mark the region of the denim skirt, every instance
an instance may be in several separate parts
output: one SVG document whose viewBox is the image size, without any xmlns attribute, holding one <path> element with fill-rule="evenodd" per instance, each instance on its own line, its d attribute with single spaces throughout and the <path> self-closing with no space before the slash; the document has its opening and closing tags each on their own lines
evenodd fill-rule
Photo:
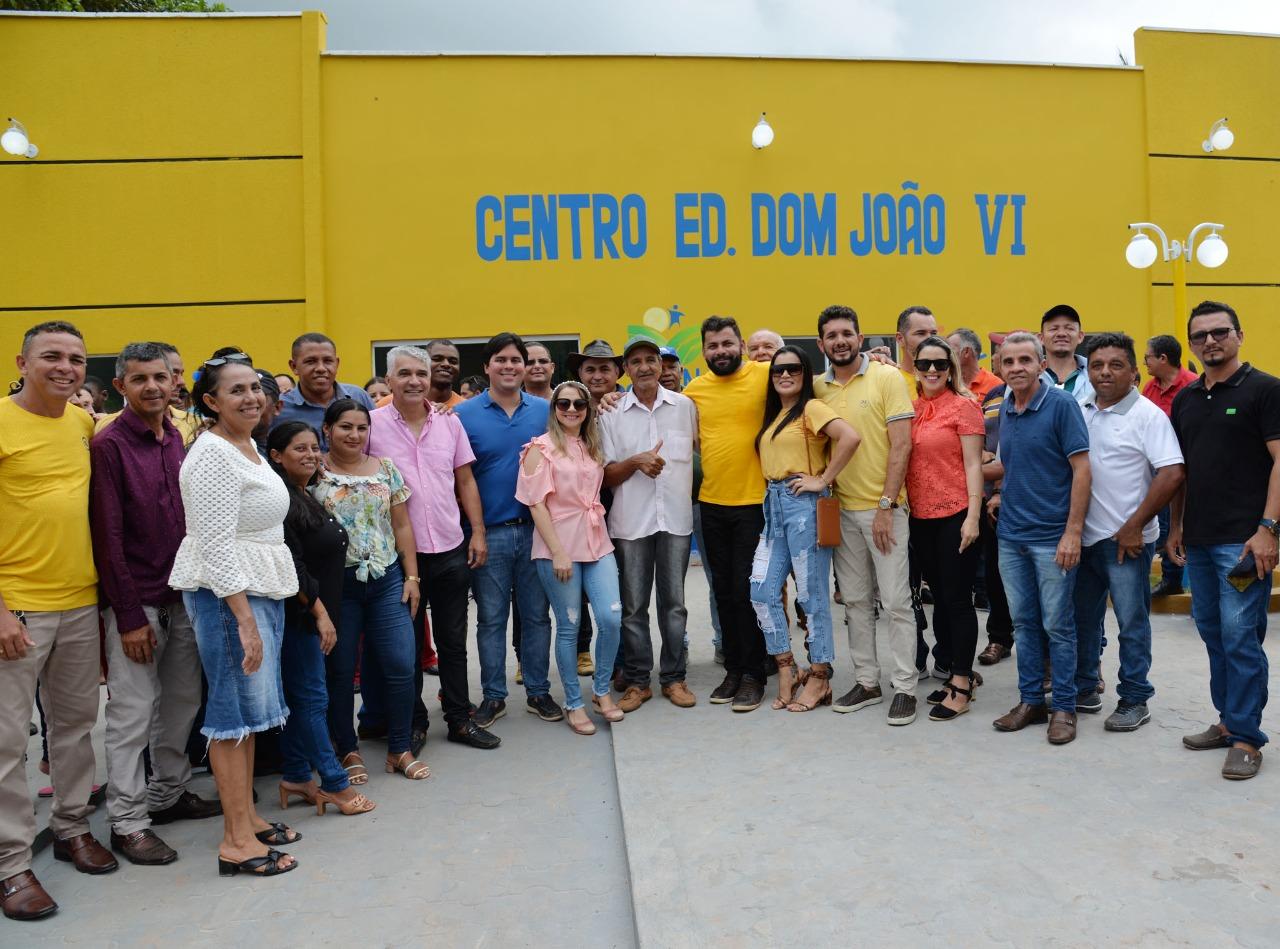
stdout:
<svg viewBox="0 0 1280 949">
<path fill-rule="evenodd" d="M 208 685 L 208 694 L 201 734 L 210 740 L 236 740 L 285 724 L 288 714 L 281 677 L 281 650 L 284 628 L 284 601 L 249 595 L 248 602 L 255 617 L 262 643 L 262 663 L 252 675 L 246 675 L 242 668 L 244 655 L 239 636 L 237 620 L 226 602 L 207 589 L 183 592 L 183 600 L 195 631 L 200 658 Z"/>
</svg>

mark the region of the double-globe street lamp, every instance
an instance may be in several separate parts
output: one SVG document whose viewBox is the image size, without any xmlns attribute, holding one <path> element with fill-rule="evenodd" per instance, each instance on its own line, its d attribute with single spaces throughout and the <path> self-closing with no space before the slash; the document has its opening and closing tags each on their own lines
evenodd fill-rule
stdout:
<svg viewBox="0 0 1280 949">
<path fill-rule="evenodd" d="M 1178 327 L 1187 314 L 1187 301 L 1186 264 L 1194 257 L 1201 265 L 1211 269 L 1221 266 L 1228 258 L 1228 246 L 1217 232 L 1225 228 L 1223 224 L 1206 222 L 1198 224 L 1192 229 L 1185 242 L 1169 239 L 1162 228 L 1151 222 L 1130 223 L 1129 228 L 1135 232 L 1126 248 L 1126 261 L 1137 270 L 1151 267 L 1158 258 L 1173 263 L 1174 315 L 1174 327 Z M 1159 247 L 1148 234 L 1152 232 L 1160 239 Z M 1198 236 L 1205 231 L 1209 232 L 1196 245 Z"/>
</svg>

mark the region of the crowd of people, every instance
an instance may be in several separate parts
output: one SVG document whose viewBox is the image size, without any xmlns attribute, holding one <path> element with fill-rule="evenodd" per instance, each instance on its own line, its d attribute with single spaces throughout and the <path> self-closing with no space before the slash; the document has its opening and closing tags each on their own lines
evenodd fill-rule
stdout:
<svg viewBox="0 0 1280 949">
<path fill-rule="evenodd" d="M 203 360 L 188 391 L 181 354 L 168 343 L 132 342 L 118 354 L 112 384 L 125 406 L 112 416 L 86 377 L 86 345 L 76 326 L 56 320 L 30 328 L 16 360 L 20 376 L 0 410 L 0 900 L 8 918 L 40 919 L 58 908 L 30 870 L 35 825 L 23 762 L 37 686 L 46 726 L 55 856 L 92 875 L 117 869 L 114 851 L 137 865 L 169 864 L 178 855 L 152 828 L 176 820 L 223 817 L 218 873 L 269 876 L 293 870 L 298 830 L 258 814 L 253 782 L 258 735 L 279 733 L 279 799 L 356 816 L 373 810 L 364 748 L 385 741 L 385 772 L 427 779 L 424 673 L 437 676 L 447 740 L 487 751 L 502 744 L 493 726 L 508 711 L 508 628 L 528 712 L 586 737 L 635 713 L 653 697 L 654 651 L 649 602 L 656 596 L 659 691 L 677 708 L 691 708 L 685 580 L 695 536 L 708 580 L 715 649 L 725 675 L 707 698 L 743 714 L 761 707 L 776 676 L 775 711 L 854 713 L 886 701 L 889 726 L 915 721 L 919 680 L 934 676 L 928 720 L 951 723 L 971 710 L 984 667 L 1016 654 L 1019 704 L 992 724 L 1003 733 L 1043 724 L 1055 746 L 1077 737 L 1077 715 L 1103 709 L 1104 616 L 1110 599 L 1118 627 L 1118 700 L 1104 730 L 1130 733 L 1151 719 L 1151 564 L 1161 549 L 1160 595 L 1191 587 L 1193 617 L 1207 650 L 1216 723 L 1182 740 L 1189 750 L 1227 749 L 1222 776 L 1249 779 L 1260 770 L 1268 671 L 1262 646 L 1280 526 L 1280 381 L 1239 359 L 1244 332 L 1230 305 L 1208 301 L 1191 311 L 1186 334 L 1204 374 L 1184 370 L 1178 340 L 1157 335 L 1143 353 L 1150 380 L 1140 392 L 1136 344 L 1122 333 L 1084 334 L 1078 312 L 1062 304 L 1045 313 L 1039 330 L 993 335 L 989 372 L 979 335 L 964 327 L 944 335 L 928 307 L 909 306 L 897 320 L 898 355 L 866 348 L 855 310 L 831 305 L 816 320 L 825 370 L 769 329 L 744 336 L 734 318 L 710 317 L 700 327 L 707 371 L 689 380 L 676 352 L 643 335 L 620 349 L 595 339 L 557 367 L 547 346 L 504 331 L 484 345 L 483 375 L 461 380 L 459 347 L 446 340 L 391 348 L 384 373 L 362 387 L 342 382 L 336 344 L 313 332 L 293 342 L 288 373 L 271 373 L 234 346 Z M 100 676 L 105 669 L 108 850 L 88 830 Z M 195 729 L 205 742 L 219 800 L 192 794 L 188 738 Z M 835 601 L 847 627 L 849 688 L 836 689 Z M 482 693 L 472 703 L 467 665 L 478 660 Z M 987 611 L 987 645 L 979 652 L 978 607 Z M 922 598 L 934 603 L 930 647 Z M 553 654 L 564 701 L 552 697 Z M 885 624 L 887 655 L 877 647 L 877 619 Z M 469 597 L 477 604 L 474 641 L 469 634 Z"/>
</svg>

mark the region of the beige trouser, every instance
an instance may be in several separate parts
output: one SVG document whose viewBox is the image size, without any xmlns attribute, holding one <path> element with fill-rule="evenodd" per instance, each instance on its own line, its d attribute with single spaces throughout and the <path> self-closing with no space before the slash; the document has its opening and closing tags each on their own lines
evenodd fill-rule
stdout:
<svg viewBox="0 0 1280 949">
<path fill-rule="evenodd" d="M 872 524 L 877 510 L 841 511 L 842 542 L 835 550 L 835 570 L 845 608 L 850 649 L 856 681 L 867 688 L 880 687 L 881 671 L 877 652 L 874 598 L 878 586 L 881 604 L 889 625 L 889 642 L 892 659 L 891 685 L 895 692 L 912 693 L 917 683 L 918 674 L 915 664 L 917 633 L 910 592 L 908 554 L 909 524 L 907 511 L 893 508 L 893 537 L 896 541 L 887 555 L 881 553 L 872 540 Z"/>
<path fill-rule="evenodd" d="M 55 837 L 64 839 L 88 832 L 89 799 L 96 767 L 91 735 L 98 713 L 100 661 L 98 607 L 88 606 L 64 612 L 26 612 L 24 621 L 34 645 L 21 660 L 0 660 L 0 880 L 31 868 L 31 845 L 37 831 L 24 760 L 37 680 L 40 684 L 42 706 L 46 716 L 51 782 L 55 790 L 50 825 Z"/>
<path fill-rule="evenodd" d="M 115 613 L 109 608 L 103 611 L 108 669 L 108 701 L 106 706 L 105 752 L 108 779 L 106 797 L 109 822 L 116 833 L 126 835 L 151 827 L 150 813 L 173 805 L 189 783 L 192 771 L 185 747 L 201 701 L 201 667 L 194 632 L 182 602 L 174 602 L 161 610 L 148 606 L 143 607 L 156 639 L 152 662 L 138 663 L 125 656 Z M 153 777 L 148 785 L 144 771 L 143 751 L 149 746 Z"/>
</svg>

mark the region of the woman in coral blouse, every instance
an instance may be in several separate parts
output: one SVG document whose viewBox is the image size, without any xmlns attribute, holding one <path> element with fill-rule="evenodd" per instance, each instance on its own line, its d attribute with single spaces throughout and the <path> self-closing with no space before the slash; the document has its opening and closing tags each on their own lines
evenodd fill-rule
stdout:
<svg viewBox="0 0 1280 949">
<path fill-rule="evenodd" d="M 931 335 L 919 345 L 914 363 L 921 396 L 914 401 L 915 416 L 912 421 L 912 447 L 906 481 L 910 511 L 910 540 L 934 599 L 934 627 L 941 655 L 949 659 L 951 675 L 943 688 L 929 695 L 930 721 L 948 721 L 969 710 L 976 684 L 972 668 L 979 630 L 971 595 L 978 562 L 979 521 L 982 501 L 981 455 L 984 437 L 984 421 L 980 407 L 964 385 L 957 356 L 945 340 Z"/>
<path fill-rule="evenodd" d="M 564 688 L 566 721 L 577 734 L 590 735 L 596 730 L 585 709 L 578 682 L 577 635 L 584 588 L 598 625 L 593 683 L 593 704 L 609 722 L 620 722 L 625 714 L 611 698 L 610 681 L 620 637 L 621 607 L 617 566 L 605 522 L 605 510 L 599 499 L 605 463 L 595 413 L 587 388 L 577 381 L 564 381 L 552 393 L 547 432 L 532 439 L 524 448 L 515 497 L 529 507 L 536 530 L 531 553 L 556 620 L 555 657 Z"/>
</svg>

